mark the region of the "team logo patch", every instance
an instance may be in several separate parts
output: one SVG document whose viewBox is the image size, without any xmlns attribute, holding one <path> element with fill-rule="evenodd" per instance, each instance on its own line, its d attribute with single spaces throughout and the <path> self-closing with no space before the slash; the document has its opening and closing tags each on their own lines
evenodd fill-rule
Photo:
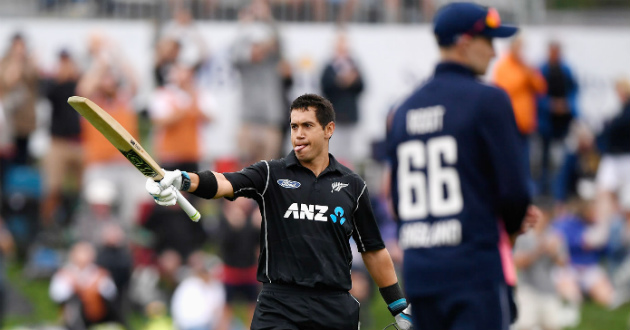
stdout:
<svg viewBox="0 0 630 330">
<path fill-rule="evenodd" d="M 301 183 L 296 181 L 294 181 L 287 179 L 281 179 L 277 180 L 277 182 L 281 187 L 289 189 L 296 189 L 300 187 L 301 185 Z"/>
<path fill-rule="evenodd" d="M 339 192 L 341 189 L 347 187 L 349 184 L 339 182 L 336 182 L 332 183 L 332 188 L 331 193 L 335 191 Z"/>
</svg>

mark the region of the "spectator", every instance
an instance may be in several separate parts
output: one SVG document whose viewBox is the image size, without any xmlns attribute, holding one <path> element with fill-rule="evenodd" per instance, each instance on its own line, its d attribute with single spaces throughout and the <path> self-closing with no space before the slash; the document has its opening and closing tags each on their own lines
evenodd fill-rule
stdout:
<svg viewBox="0 0 630 330">
<path fill-rule="evenodd" d="M 201 124 L 211 120 L 211 113 L 216 107 L 210 96 L 202 93 L 195 83 L 193 68 L 189 65 L 178 63 L 171 68 L 169 76 L 170 84 L 158 90 L 151 105 L 151 115 L 154 126 L 156 153 L 161 165 L 166 169 L 183 169 L 189 171 L 197 171 L 199 162 L 201 158 L 201 148 L 200 144 Z"/>
<path fill-rule="evenodd" d="M 92 77 L 96 73 L 105 71 L 115 77 L 118 88 L 123 91 L 131 97 L 135 96 L 138 86 L 134 68 L 124 57 L 122 52 L 120 46 L 101 31 L 96 30 L 91 32 L 88 38 L 88 56 L 83 64 L 86 73 L 91 73 Z M 82 79 L 83 84 L 79 83 L 77 91 L 83 93 L 92 93 L 97 87 L 94 79 Z"/>
<path fill-rule="evenodd" d="M 10 124 L 5 114 L 2 102 L 0 102 L 0 180 L 4 180 L 4 172 L 6 171 L 9 161 L 12 150 L 12 145 L 13 145 L 11 133 Z M 0 184 L 0 198 L 2 198 L 2 192 L 3 188 L 2 184 Z M 0 88 L 0 98 L 2 93 Z"/>
<path fill-rule="evenodd" d="M 511 100 L 518 129 L 523 136 L 528 137 L 536 130 L 536 97 L 546 92 L 546 82 L 540 73 L 535 69 L 528 67 L 523 58 L 523 40 L 522 36 L 517 36 L 511 42 L 509 51 L 497 62 L 493 75 L 493 81 L 500 87 L 506 91 Z M 529 169 L 529 145 L 525 143 L 526 164 Z"/>
<path fill-rule="evenodd" d="M 63 306 L 63 323 L 69 330 L 84 330 L 93 325 L 109 322 L 121 322 L 111 305 L 117 294 L 116 287 L 106 270 L 99 267 L 95 264 L 95 254 L 94 247 L 88 242 L 79 242 L 72 247 L 68 264 L 61 269 L 53 276 L 50 286 L 50 298 Z"/>
<path fill-rule="evenodd" d="M 346 33 L 340 32 L 336 38 L 335 50 L 333 58 L 326 65 L 321 78 L 321 86 L 323 95 L 330 100 L 334 107 L 336 112 L 336 126 L 334 138 L 339 141 L 344 142 L 331 144 L 331 153 L 337 156 L 340 160 L 349 162 L 351 164 L 357 160 L 355 151 L 359 142 L 356 137 L 356 129 L 359 119 L 359 98 L 363 91 L 364 87 L 363 78 L 355 60 L 351 57 Z"/>
<path fill-rule="evenodd" d="M 625 288 L 626 290 L 630 289 L 630 228 L 629 224 L 630 220 L 630 185 L 624 185 L 620 190 L 617 201 L 619 205 L 620 212 L 613 217 L 611 224 L 610 237 L 608 241 L 607 252 L 607 269 L 613 280 L 614 286 L 618 289 Z"/>
<path fill-rule="evenodd" d="M 222 207 L 220 227 L 220 255 L 223 262 L 223 283 L 225 288 L 226 300 L 221 324 L 217 329 L 222 330 L 227 330 L 233 319 L 236 304 L 242 302 L 246 304 L 248 320 L 252 319 L 256 305 L 256 301 L 260 288 L 256 277 L 258 253 L 259 252 L 261 219 L 256 206 L 252 201 L 245 199 L 237 199 L 232 202 L 223 202 Z"/>
<path fill-rule="evenodd" d="M 126 314 L 129 309 L 128 292 L 132 269 L 133 265 L 133 261 L 129 250 L 126 245 L 125 238 L 125 234 L 117 224 L 111 222 L 105 225 L 101 233 L 102 237 L 101 241 L 101 245 L 97 251 L 96 264 L 109 272 L 116 287 L 118 293 L 114 302 L 114 307 L 118 309 L 121 318 L 126 325 Z"/>
<path fill-rule="evenodd" d="M 93 184 L 87 187 L 83 193 L 85 202 L 80 207 L 74 222 L 74 228 L 76 237 L 80 240 L 89 242 L 96 245 L 101 243 L 102 239 L 102 232 L 108 224 L 115 223 L 120 223 L 120 219 L 118 219 L 115 211 L 117 207 L 117 194 L 115 182 L 105 179 L 93 180 Z"/>
<path fill-rule="evenodd" d="M 565 142 L 565 155 L 561 166 L 554 180 L 553 193 L 556 204 L 556 213 L 560 214 L 565 212 L 568 199 L 577 196 L 577 190 L 578 184 L 582 179 L 594 180 L 597 171 L 600 157 L 599 152 L 595 146 L 594 135 L 584 122 L 574 121 L 571 125 L 568 136 Z"/>
<path fill-rule="evenodd" d="M 313 12 L 315 21 L 321 22 L 326 21 L 335 21 L 339 26 L 349 22 L 352 20 L 356 6 L 360 2 L 356 0 L 312 0 L 313 6 Z"/>
<path fill-rule="evenodd" d="M 152 301 L 146 305 L 145 310 L 145 314 L 148 320 L 143 330 L 173 330 L 173 324 L 172 320 L 168 317 L 167 313 L 166 304 L 160 301 Z"/>
<path fill-rule="evenodd" d="M 278 71 L 278 67 L 281 59 L 279 38 L 277 29 L 269 11 L 268 5 L 263 1 L 254 1 L 251 6 L 244 8 L 239 15 L 239 31 L 233 50 L 234 62 L 241 76 L 242 94 L 242 126 L 239 133 L 239 149 L 241 153 L 241 157 L 249 162 L 254 160 L 279 158 L 280 154 L 282 134 L 280 130 L 286 116 L 284 109 L 282 78 Z"/>
<path fill-rule="evenodd" d="M 105 180 L 114 183 L 117 192 L 115 201 L 118 206 L 115 216 L 121 223 L 125 231 L 129 231 L 139 216 L 138 207 L 145 195 L 137 189 L 133 188 L 133 182 L 143 179 L 118 150 L 108 142 L 106 138 L 86 120 L 82 120 L 81 135 L 83 150 L 84 171 L 82 183 L 84 192 L 96 180 Z M 126 70 L 120 59 L 112 61 L 105 51 L 101 51 L 93 61 L 91 66 L 78 83 L 77 90 L 78 94 L 90 98 L 105 110 L 134 136 L 138 138 L 138 129 L 137 116 L 132 106 L 132 98 L 136 93 L 135 78 L 131 71 Z"/>
<path fill-rule="evenodd" d="M 80 118 L 78 113 L 68 105 L 67 101 L 70 96 L 76 95 L 76 88 L 80 73 L 74 60 L 67 50 L 62 50 L 59 54 L 56 72 L 46 91 L 46 97 L 49 101 L 51 106 L 51 120 L 50 129 L 51 143 L 43 164 L 44 176 L 46 184 L 45 195 L 42 205 L 42 215 L 43 225 L 48 226 L 55 223 L 55 217 L 60 207 L 63 195 L 64 182 L 69 179 L 76 184 L 80 183 L 82 168 L 82 150 L 80 142 Z"/>
<path fill-rule="evenodd" d="M 384 0 L 384 6 L 383 21 L 388 23 L 405 22 L 410 22 L 418 21 L 418 14 L 417 10 L 419 8 L 424 22 L 431 22 L 435 13 L 435 5 L 434 0 L 417 0 L 417 7 L 413 5 L 415 1 L 411 0 Z"/>
<path fill-rule="evenodd" d="M 163 38 L 157 44 L 155 52 L 155 61 L 153 75 L 154 73 L 154 81 L 157 88 L 165 86 L 168 82 L 168 76 L 171 69 L 178 59 L 181 47 L 179 43 L 176 39 L 168 38 Z"/>
<path fill-rule="evenodd" d="M 552 41 L 549 45 L 547 62 L 542 65 L 541 72 L 544 77 L 548 87 L 546 94 L 539 98 L 538 107 L 538 131 L 542 138 L 542 152 L 540 186 L 543 193 L 548 190 L 551 177 L 550 172 L 550 150 L 552 142 L 562 141 L 568 134 L 571 121 L 578 116 L 577 99 L 578 85 L 568 64 L 563 60 L 561 52 L 561 45 L 556 41 Z"/>
<path fill-rule="evenodd" d="M 608 270 L 617 294 L 614 307 L 620 306 L 630 300 L 630 185 L 626 184 L 620 190 L 618 196 L 618 202 L 620 209 L 620 213 L 616 215 L 611 223 L 610 237 L 607 249 L 607 262 Z"/>
<path fill-rule="evenodd" d="M 184 61 L 190 64 L 195 71 L 203 65 L 208 56 L 208 52 L 207 45 L 199 29 L 195 23 L 190 9 L 181 4 L 177 4 L 174 11 L 174 18 L 164 26 L 161 34 L 162 38 L 174 40 L 179 44 L 179 47 L 177 60 Z"/>
<path fill-rule="evenodd" d="M 171 308 L 175 328 L 179 330 L 214 330 L 219 322 L 225 301 L 225 294 L 224 289 L 218 277 L 217 272 L 220 267 L 218 258 L 214 257 L 209 257 L 198 251 L 191 255 L 189 262 L 193 274 L 181 282 L 175 291 L 172 299 Z"/>
<path fill-rule="evenodd" d="M 616 91 L 620 101 L 622 109 L 615 117 L 606 124 L 603 133 L 603 146 L 602 159 L 597 174 L 597 185 L 596 216 L 599 221 L 607 221 L 617 212 L 616 199 L 616 195 L 620 187 L 630 182 L 630 80 L 624 79 L 620 79 L 615 83 Z"/>
<path fill-rule="evenodd" d="M 514 256 L 514 261 L 519 273 L 519 280 L 516 298 L 519 311 L 515 326 L 517 330 L 535 329 L 539 327 L 546 330 L 559 330 L 569 325 L 563 317 L 565 313 L 561 298 L 558 294 L 551 276 L 556 267 L 564 267 L 568 262 L 568 255 L 561 237 L 550 228 L 550 209 L 545 209 L 545 215 L 538 222 L 533 229 L 522 235 L 516 240 Z"/>
<path fill-rule="evenodd" d="M 202 222 L 192 222 L 188 217 L 178 206 L 164 208 L 152 207 L 146 221 L 142 226 L 151 232 L 152 236 L 152 247 L 157 254 L 161 254 L 167 251 L 172 251 L 177 254 L 181 259 L 186 260 L 191 253 L 201 248 L 206 238 L 206 234 L 202 226 Z"/>
<path fill-rule="evenodd" d="M 610 280 L 600 264 L 608 237 L 608 227 L 602 228 L 602 224 L 596 223 L 594 212 L 594 188 L 591 183 L 583 182 L 579 188 L 579 195 L 583 200 L 577 198 L 574 202 L 576 210 L 554 221 L 554 227 L 561 235 L 568 249 L 570 258 L 570 264 L 557 274 L 561 293 L 571 301 L 578 303 L 582 301 L 581 294 L 586 294 L 594 301 L 604 306 L 611 307 L 615 304 L 615 294 Z M 573 292 L 566 283 L 575 283 L 581 292 Z"/>
<path fill-rule="evenodd" d="M 38 90 L 38 72 L 35 64 L 27 49 L 26 42 L 22 34 L 16 32 L 11 39 L 10 45 L 5 55 L 0 61 L 0 96 L 2 105 L 8 124 L 6 128 L 10 130 L 11 141 L 13 148 L 10 158 L 13 164 L 27 164 L 29 156 L 28 151 L 29 135 L 36 129 L 36 117 L 35 108 Z"/>
<path fill-rule="evenodd" d="M 153 316 L 152 312 L 157 312 L 160 310 L 150 310 L 154 307 L 168 304 L 172 299 L 173 293 L 185 275 L 185 271 L 182 266 L 182 259 L 179 253 L 173 250 L 165 250 L 158 255 L 155 264 L 146 265 L 138 267 L 133 271 L 130 287 L 130 297 L 133 302 L 145 309 L 148 316 Z M 158 317 L 158 324 L 164 324 L 164 318 Z"/>
</svg>

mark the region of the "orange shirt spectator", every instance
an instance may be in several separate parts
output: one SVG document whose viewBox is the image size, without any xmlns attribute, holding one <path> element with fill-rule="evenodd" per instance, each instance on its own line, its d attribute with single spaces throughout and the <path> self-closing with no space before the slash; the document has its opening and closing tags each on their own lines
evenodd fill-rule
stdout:
<svg viewBox="0 0 630 330">
<path fill-rule="evenodd" d="M 521 58 L 520 53 L 521 46 L 522 41 L 518 38 L 513 41 L 510 51 L 497 62 L 493 75 L 493 80 L 495 84 L 504 89 L 510 97 L 514 111 L 517 125 L 520 132 L 525 135 L 531 134 L 536 129 L 537 121 L 536 96 L 546 93 L 547 86 L 544 77 L 535 69 L 528 67 Z"/>
<path fill-rule="evenodd" d="M 184 162 L 198 162 L 201 156 L 199 143 L 200 125 L 206 118 L 201 109 L 200 102 L 202 100 L 192 98 L 178 90 L 168 87 L 158 92 L 158 101 L 153 110 L 154 119 L 161 124 L 155 133 L 155 147 L 156 153 L 160 161 L 169 163 Z"/>
<path fill-rule="evenodd" d="M 151 106 L 151 116 L 155 126 L 154 137 L 154 149 L 161 164 L 165 167 L 194 167 L 187 170 L 195 170 L 194 168 L 201 158 L 200 139 L 201 125 L 210 119 L 210 112 L 214 107 L 214 102 L 207 94 L 201 93 L 195 85 L 193 71 L 188 67 L 177 63 L 172 69 L 171 76 L 172 83 L 157 91 Z"/>
<path fill-rule="evenodd" d="M 86 120 L 82 118 L 81 128 L 81 132 L 84 154 L 84 161 L 87 166 L 95 163 L 115 161 L 126 161 L 122 153 L 115 148 L 103 135 Z M 127 99 L 122 97 L 118 97 L 112 100 L 107 100 L 103 98 L 94 98 L 93 101 L 105 110 L 127 130 L 130 134 L 136 138 L 138 137 L 138 129 L 137 116 Z"/>
</svg>

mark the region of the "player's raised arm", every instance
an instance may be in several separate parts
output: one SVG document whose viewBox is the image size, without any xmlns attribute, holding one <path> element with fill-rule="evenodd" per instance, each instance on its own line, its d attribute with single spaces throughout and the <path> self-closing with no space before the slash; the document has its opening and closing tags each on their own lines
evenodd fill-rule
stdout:
<svg viewBox="0 0 630 330">
<path fill-rule="evenodd" d="M 180 190 L 189 192 L 199 197 L 209 199 L 227 197 L 225 198 L 248 197 L 252 197 L 264 194 L 269 180 L 268 165 L 266 161 L 261 161 L 238 172 L 226 173 L 221 173 L 207 170 L 193 173 L 178 170 L 172 171 L 165 171 L 164 177 L 161 181 L 156 182 L 151 179 L 147 180 L 145 188 L 154 198 L 159 205 L 174 205 L 176 197 L 176 190 Z"/>
<path fill-rule="evenodd" d="M 184 171 L 177 170 L 173 171 L 165 171 L 164 177 L 161 181 L 157 182 L 149 178 L 146 183 L 145 188 L 154 198 L 159 205 L 168 206 L 175 204 L 177 196 L 176 191 L 178 190 L 190 192 L 199 197 L 209 199 L 225 197 L 229 198 L 234 196 L 234 191 L 231 183 L 225 177 L 222 173 L 210 171 L 204 171 L 197 173 L 191 173 Z"/>
</svg>

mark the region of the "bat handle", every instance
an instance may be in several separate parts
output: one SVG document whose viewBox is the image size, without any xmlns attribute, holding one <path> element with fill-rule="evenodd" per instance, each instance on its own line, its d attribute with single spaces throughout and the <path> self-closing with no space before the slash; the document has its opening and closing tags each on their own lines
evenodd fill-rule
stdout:
<svg viewBox="0 0 630 330">
<path fill-rule="evenodd" d="M 177 202 L 189 217 L 192 220 L 196 222 L 200 219 L 200 214 L 196 208 L 177 190 L 176 189 L 177 198 Z"/>
</svg>

